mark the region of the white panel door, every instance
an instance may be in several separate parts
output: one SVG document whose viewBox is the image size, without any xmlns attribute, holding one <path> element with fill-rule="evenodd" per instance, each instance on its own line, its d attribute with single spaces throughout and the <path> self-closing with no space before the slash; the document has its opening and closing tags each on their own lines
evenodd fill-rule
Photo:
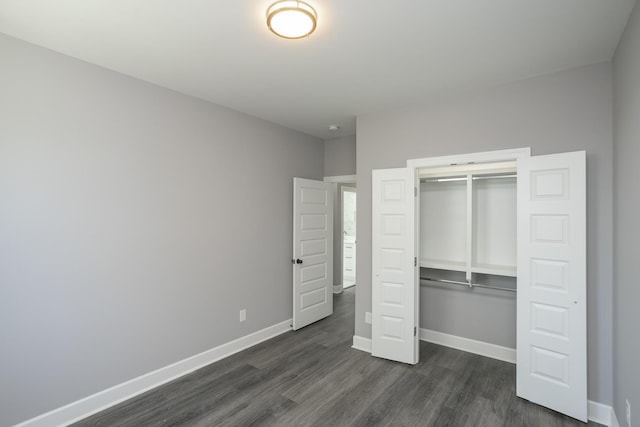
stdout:
<svg viewBox="0 0 640 427">
<path fill-rule="evenodd" d="M 323 182 L 298 178 L 294 178 L 293 231 L 293 329 L 296 330 L 331 315 L 333 311 L 332 287 L 333 281 L 333 218 L 331 184 Z"/>
<path fill-rule="evenodd" d="M 418 308 L 417 269 L 415 261 L 416 234 L 415 229 L 415 178 L 413 169 L 403 168 L 399 169 L 373 170 L 372 175 L 372 346 L 372 355 L 378 357 L 411 364 L 419 362 L 417 328 Z"/>
<path fill-rule="evenodd" d="M 586 422 L 587 416 L 586 305 L 586 200 L 585 151 L 523 158 L 518 160 L 518 277 L 517 314 L 517 396 Z"/>
</svg>

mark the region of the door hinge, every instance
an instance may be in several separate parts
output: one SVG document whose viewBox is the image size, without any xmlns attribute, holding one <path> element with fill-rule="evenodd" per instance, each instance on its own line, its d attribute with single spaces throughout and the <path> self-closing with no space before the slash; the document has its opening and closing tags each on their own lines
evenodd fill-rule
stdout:
<svg viewBox="0 0 640 427">
<path fill-rule="evenodd" d="M 417 197 L 417 187 L 414 186 L 414 197 Z"/>
<path fill-rule="evenodd" d="M 414 257 L 414 267 L 417 267 L 417 257 Z"/>
<path fill-rule="evenodd" d="M 414 338 L 417 334 L 417 327 L 414 326 Z"/>
</svg>

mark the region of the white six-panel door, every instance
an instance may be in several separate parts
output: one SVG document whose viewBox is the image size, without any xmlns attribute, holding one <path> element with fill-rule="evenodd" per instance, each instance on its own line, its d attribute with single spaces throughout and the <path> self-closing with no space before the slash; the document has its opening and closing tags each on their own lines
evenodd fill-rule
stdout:
<svg viewBox="0 0 640 427">
<path fill-rule="evenodd" d="M 418 343 L 417 328 L 418 306 L 415 255 L 415 197 L 414 193 L 415 179 L 413 169 L 396 169 L 374 170 L 372 174 L 372 340 L 372 355 L 383 358 L 411 364 L 418 363 Z"/>
<path fill-rule="evenodd" d="M 298 178 L 294 178 L 293 229 L 293 329 L 296 330 L 332 314 L 333 308 L 332 286 L 333 282 L 333 219 L 331 187 L 330 183 Z"/>
<path fill-rule="evenodd" d="M 524 158 L 518 160 L 518 235 L 517 352 L 517 396 L 587 422 L 586 299 L 586 207 L 585 152 L 574 152 Z"/>
</svg>

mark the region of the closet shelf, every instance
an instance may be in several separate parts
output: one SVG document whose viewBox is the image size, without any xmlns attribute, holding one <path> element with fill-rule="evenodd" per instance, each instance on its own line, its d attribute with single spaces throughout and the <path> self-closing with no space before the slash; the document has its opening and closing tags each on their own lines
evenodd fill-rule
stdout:
<svg viewBox="0 0 640 427">
<path fill-rule="evenodd" d="M 502 265 L 483 264 L 479 264 L 471 267 L 471 272 L 474 273 L 495 275 L 513 277 L 517 276 L 517 270 L 516 266 Z"/>
<path fill-rule="evenodd" d="M 442 260 L 421 258 L 420 263 L 420 267 L 424 268 L 428 268 L 446 270 L 458 271 L 465 272 L 467 267 L 465 262 L 461 262 L 446 260 Z"/>
<path fill-rule="evenodd" d="M 471 279 L 472 274 L 481 274 L 506 277 L 516 277 L 517 180 L 515 176 L 516 166 L 513 161 L 487 164 L 458 165 L 429 169 L 421 172 L 420 199 L 420 263 L 421 267 L 465 273 L 467 280 Z"/>
</svg>

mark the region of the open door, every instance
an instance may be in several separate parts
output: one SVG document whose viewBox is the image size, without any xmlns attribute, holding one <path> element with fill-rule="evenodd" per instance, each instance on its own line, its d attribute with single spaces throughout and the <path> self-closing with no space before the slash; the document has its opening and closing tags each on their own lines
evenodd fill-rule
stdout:
<svg viewBox="0 0 640 427">
<path fill-rule="evenodd" d="M 416 238 L 415 213 L 415 173 L 412 168 L 376 170 L 372 172 L 372 344 L 372 355 L 378 357 L 411 364 L 417 363 L 419 358 L 417 326 L 418 312 L 418 300 L 417 271 L 415 247 Z"/>
<path fill-rule="evenodd" d="M 331 315 L 333 311 L 332 287 L 333 281 L 333 217 L 331 188 L 330 183 L 298 178 L 294 178 L 293 229 L 293 329 L 296 330 Z"/>
<path fill-rule="evenodd" d="M 587 417 L 586 302 L 586 209 L 585 151 L 522 158 L 518 159 L 518 285 L 517 308 L 517 396 L 586 422 Z"/>
</svg>

